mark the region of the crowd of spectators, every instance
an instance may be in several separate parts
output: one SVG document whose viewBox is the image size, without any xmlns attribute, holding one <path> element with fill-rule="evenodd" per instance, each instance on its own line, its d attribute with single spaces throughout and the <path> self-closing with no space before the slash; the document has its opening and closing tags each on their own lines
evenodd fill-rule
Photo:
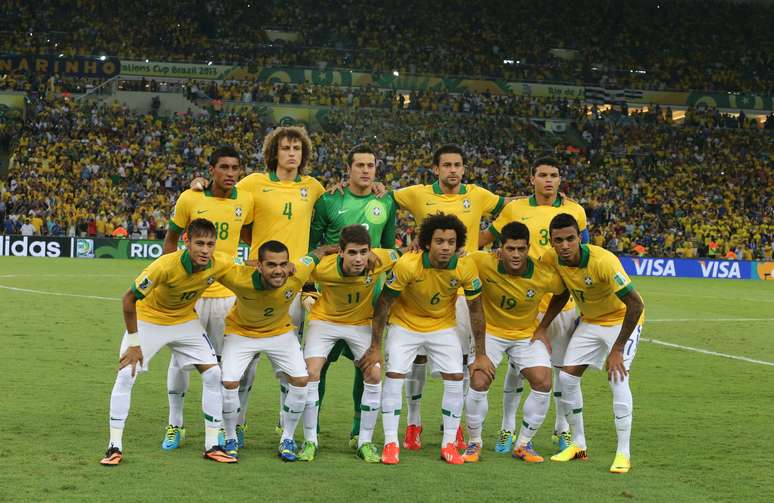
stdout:
<svg viewBox="0 0 774 503">
<path fill-rule="evenodd" d="M 9 0 L 0 7 L 0 52 L 113 55 L 126 59 L 235 63 L 255 66 L 290 65 L 360 69 L 381 73 L 424 74 L 502 78 L 507 80 L 550 81 L 644 89 L 711 90 L 774 93 L 774 44 L 768 27 L 774 26 L 774 5 L 762 2 L 745 3 L 716 0 L 671 1 L 635 0 L 620 3 L 608 0 L 549 1 L 503 0 L 482 3 L 453 0 L 444 1 L 441 11 L 434 2 L 339 0 L 262 1 L 218 2 L 214 0 L 133 2 L 122 0 L 107 3 L 94 0 L 44 0 L 36 2 Z M 297 41 L 270 41 L 265 29 L 280 29 L 300 35 Z"/>
<path fill-rule="evenodd" d="M 774 134 L 770 131 L 726 127 L 711 111 L 690 110 L 691 121 L 678 126 L 671 124 L 664 109 L 630 116 L 614 111 L 582 114 L 575 124 L 584 144 L 573 147 L 560 138 L 550 141 L 524 117 L 481 113 L 458 113 L 437 107 L 413 109 L 331 107 L 326 129 L 311 132 L 315 150 L 310 172 L 327 185 L 343 179 L 345 154 L 355 143 L 368 142 L 380 152 L 380 178 L 390 189 L 432 181 L 431 151 L 443 142 L 461 143 L 468 157 L 466 179 L 504 195 L 529 194 L 528 166 L 536 157 L 552 153 L 565 165 L 562 190 L 586 207 L 593 242 L 618 252 L 687 257 L 733 253 L 739 258 L 770 258 L 774 231 Z M 216 145 L 232 143 L 243 155 L 247 172 L 264 169 L 260 149 L 263 137 L 274 126 L 254 109 L 163 118 L 134 113 L 116 104 L 109 106 L 59 97 L 37 101 L 14 151 L 14 163 L 7 184 L 0 188 L 5 233 L 30 232 L 53 235 L 111 235 L 118 227 L 137 237 L 162 237 L 173 202 L 194 176 L 204 174 L 207 156 Z M 410 240 L 413 225 L 408 215 L 400 214 L 401 240 Z"/>
</svg>

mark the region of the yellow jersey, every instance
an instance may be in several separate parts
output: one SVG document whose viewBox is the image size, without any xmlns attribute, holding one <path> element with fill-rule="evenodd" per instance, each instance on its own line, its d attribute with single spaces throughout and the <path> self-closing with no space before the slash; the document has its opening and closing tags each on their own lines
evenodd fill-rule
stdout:
<svg viewBox="0 0 774 503">
<path fill-rule="evenodd" d="M 441 212 L 448 214 L 453 214 L 461 220 L 467 229 L 467 236 L 465 250 L 470 253 L 478 250 L 478 242 L 482 215 L 496 215 L 503 207 L 505 199 L 485 189 L 472 184 L 460 184 L 459 194 L 443 194 L 438 181 L 430 185 L 413 185 L 393 192 L 393 197 L 400 207 L 410 211 L 419 227 L 427 216 Z"/>
<path fill-rule="evenodd" d="M 474 262 L 467 257 L 458 258 L 455 254 L 445 269 L 433 268 L 427 252 L 404 254 L 395 264 L 386 281 L 385 292 L 389 295 L 398 297 L 392 307 L 389 322 L 397 324 L 409 330 L 417 332 L 430 332 L 456 326 L 456 314 L 455 307 L 458 289 L 462 288 L 467 299 L 472 300 L 481 295 L 481 282 Z"/>
<path fill-rule="evenodd" d="M 242 178 L 236 187 L 252 194 L 254 201 L 254 215 L 260 218 L 260 223 L 253 225 L 250 258 L 256 260 L 259 247 L 268 240 L 280 241 L 287 246 L 291 261 L 307 255 L 314 205 L 324 192 L 323 186 L 313 177 L 298 175 L 294 181 L 280 181 L 275 172 L 268 173 L 254 173 Z"/>
<path fill-rule="evenodd" d="M 169 222 L 169 228 L 179 233 L 184 232 L 190 222 L 198 218 L 203 218 L 212 222 L 216 229 L 216 251 L 220 251 L 233 256 L 237 256 L 241 227 L 253 222 L 253 208 L 254 204 L 252 195 L 246 191 L 233 188 L 228 198 L 214 197 L 209 190 L 202 191 L 186 190 L 178 198 Z M 218 298 L 234 296 L 231 292 L 216 281 L 204 292 L 203 297 L 208 298 Z"/>
<path fill-rule="evenodd" d="M 271 337 L 285 333 L 295 328 L 289 314 L 289 308 L 296 296 L 310 276 L 318 260 L 316 256 L 311 255 L 295 260 L 296 271 L 281 288 L 272 289 L 265 286 L 260 272 L 256 269 L 245 267 L 235 268 L 219 280 L 236 294 L 236 301 L 225 320 L 225 334 L 235 334 L 247 337 L 258 338 Z"/>
<path fill-rule="evenodd" d="M 336 323 L 350 325 L 368 325 L 373 317 L 374 297 L 379 295 L 381 289 L 379 280 L 382 273 L 392 268 L 401 255 L 395 250 L 375 248 L 371 250 L 381 261 L 381 265 L 371 273 L 367 271 L 360 275 L 354 276 L 345 276 L 342 267 L 342 260 L 339 254 L 326 256 L 322 259 L 312 275 L 312 280 L 316 282 L 321 292 L 320 298 L 314 303 L 309 318 Z"/>
<path fill-rule="evenodd" d="M 567 288 L 574 298 L 581 312 L 582 320 L 589 323 L 604 326 L 612 326 L 622 324 L 627 306 L 619 299 L 634 290 L 634 286 L 624 269 L 619 259 L 611 252 L 603 248 L 584 244 L 581 248 L 580 264 L 576 267 L 570 266 L 561 261 L 553 249 L 543 254 L 542 261 L 555 268 Z M 644 312 L 639 322 L 643 322 Z"/>
<path fill-rule="evenodd" d="M 516 276 L 506 273 L 501 262 L 494 253 L 480 251 L 469 255 L 476 265 L 482 284 L 482 303 L 485 315 L 487 333 L 501 338 L 515 340 L 531 338 L 539 323 L 537 319 L 541 299 L 546 294 L 562 294 L 566 289 L 562 280 L 553 268 L 543 263 L 527 258 L 527 268 L 522 275 Z"/>
<path fill-rule="evenodd" d="M 489 230 L 497 239 L 501 241 L 501 231 L 504 226 L 513 221 L 519 221 L 528 227 L 530 235 L 530 257 L 537 262 L 543 254 L 552 248 L 549 232 L 549 226 L 552 219 L 558 214 L 567 213 L 573 216 L 578 223 L 580 232 L 583 233 L 587 227 L 587 223 L 585 211 L 578 203 L 570 199 L 558 195 L 553 205 L 539 205 L 535 196 L 531 196 L 517 199 L 507 204 L 495 221 L 490 224 Z M 547 295 L 542 298 L 540 305 L 540 312 L 545 312 L 552 296 Z M 565 306 L 564 310 L 575 309 L 575 304 L 571 299 Z"/>
<path fill-rule="evenodd" d="M 138 320 L 161 325 L 175 325 L 199 318 L 193 307 L 205 290 L 226 273 L 236 267 L 234 256 L 216 250 L 206 269 L 194 273 L 190 256 L 187 250 L 179 250 L 173 253 L 163 255 L 147 266 L 132 284 L 131 289 L 139 300 L 136 307 Z"/>
</svg>

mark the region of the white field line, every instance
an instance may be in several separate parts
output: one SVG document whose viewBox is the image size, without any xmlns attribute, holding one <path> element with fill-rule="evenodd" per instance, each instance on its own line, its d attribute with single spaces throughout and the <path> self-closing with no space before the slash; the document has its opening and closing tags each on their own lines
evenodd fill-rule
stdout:
<svg viewBox="0 0 774 503">
<path fill-rule="evenodd" d="M 641 338 L 642 341 L 648 342 L 659 345 L 688 351 L 758 364 L 770 366 L 774 366 L 774 362 L 763 361 L 740 356 L 733 355 L 686 346 L 653 339 Z M 117 298 L 87 295 L 62 293 L 12 287 L 0 285 L 0 289 L 4 289 L 13 291 L 46 295 L 81 298 L 114 301 L 119 301 L 122 299 Z M 711 319 L 705 318 L 703 319 L 665 319 L 645 320 L 651 322 L 673 322 L 696 321 L 774 321 L 774 319 L 768 318 L 733 318 Z"/>
</svg>

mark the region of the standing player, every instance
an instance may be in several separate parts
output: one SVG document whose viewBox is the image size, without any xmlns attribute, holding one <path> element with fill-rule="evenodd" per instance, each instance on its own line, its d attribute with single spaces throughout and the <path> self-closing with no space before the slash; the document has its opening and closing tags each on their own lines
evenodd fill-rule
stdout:
<svg viewBox="0 0 774 503">
<path fill-rule="evenodd" d="M 398 428 L 402 399 L 403 382 L 419 350 L 424 349 L 432 364 L 434 373 L 439 373 L 445 382 L 442 405 L 443 429 L 441 456 L 449 464 L 462 464 L 463 460 L 455 445 L 455 438 L 459 425 L 463 404 L 463 377 L 462 346 L 455 329 L 457 323 L 454 306 L 457 300 L 457 290 L 462 287 L 467 298 L 477 357 L 470 367 L 470 374 L 481 371 L 493 378 L 495 370 L 485 353 L 485 322 L 480 298 L 481 286 L 474 263 L 467 257 L 458 258 L 455 252 L 465 246 L 467 232 L 464 224 L 454 215 L 437 214 L 427 217 L 420 228 L 419 243 L 424 252 L 406 254 L 397 261 L 376 306 L 372 326 L 371 346 L 359 364 L 367 375 L 371 368 L 379 365 L 382 335 L 389 315 L 390 324 L 385 347 L 385 358 L 387 369 L 382 398 L 382 414 L 385 442 L 381 460 L 386 464 L 395 464 L 399 462 Z"/>
<path fill-rule="evenodd" d="M 580 384 L 582 375 L 589 365 L 599 369 L 606 366 L 613 397 L 613 409 L 618 442 L 616 456 L 609 471 L 616 473 L 627 473 L 630 468 L 630 443 L 633 403 L 629 382 L 629 369 L 636 353 L 644 317 L 644 303 L 615 255 L 601 247 L 581 244 L 579 226 L 574 217 L 568 214 L 560 214 L 552 219 L 549 229 L 553 249 L 545 253 L 542 260 L 556 269 L 569 291 L 553 298 L 534 336 L 535 340 L 546 340 L 548 327 L 561 310 L 571 292 L 581 312 L 581 322 L 573 333 L 567 348 L 559 379 L 563 393 L 561 398 L 574 436 L 572 444 L 551 458 L 554 462 L 587 458 L 583 418 L 583 401 Z"/>
<path fill-rule="evenodd" d="M 169 223 L 169 228 L 164 241 L 164 254 L 175 253 L 181 233 L 195 218 L 204 218 L 214 223 L 216 231 L 216 250 L 232 256 L 237 255 L 241 226 L 253 223 L 253 197 L 248 193 L 235 187 L 241 172 L 239 152 L 229 146 L 217 148 L 210 156 L 208 168 L 211 180 L 206 191 L 185 190 L 179 197 Z M 204 293 L 196 304 L 196 312 L 219 359 L 222 351 L 225 318 L 235 301 L 233 293 L 216 281 Z M 169 409 L 169 421 L 161 447 L 166 450 L 178 448 L 186 437 L 183 422 L 184 396 L 188 389 L 190 373 L 182 370 L 173 355 L 169 364 L 167 382 Z M 240 428 L 240 438 L 244 437 Z"/>
<path fill-rule="evenodd" d="M 528 227 L 530 234 L 530 257 L 537 262 L 545 252 L 551 249 L 548 229 L 552 218 L 560 213 L 568 213 L 573 215 L 579 223 L 582 242 L 588 242 L 585 211 L 580 205 L 560 194 L 561 175 L 558 162 L 552 158 L 539 158 L 533 164 L 530 182 L 534 187 L 534 194 L 526 198 L 521 198 L 507 204 L 500 215 L 481 236 L 478 246 L 483 247 L 497 239 L 501 241 L 501 231 L 508 222 L 518 221 L 523 223 Z M 569 338 L 577 323 L 577 316 L 574 303 L 571 299 L 549 328 L 549 337 L 552 347 L 551 359 L 554 370 L 553 384 L 554 390 L 555 412 L 554 441 L 558 443 L 560 451 L 571 443 L 570 431 L 560 399 L 562 392 L 558 379 L 559 369 L 563 362 L 565 351 Z M 495 450 L 501 453 L 511 452 L 515 429 L 515 421 L 522 388 L 521 373 L 509 365 L 503 388 L 503 411 L 502 424 Z M 546 295 L 540 302 L 540 317 L 544 314 L 552 295 Z"/>
<path fill-rule="evenodd" d="M 532 343 L 531 339 L 538 324 L 537 318 L 540 301 L 546 293 L 560 294 L 565 291 L 564 284 L 551 267 L 529 258 L 530 236 L 528 228 L 520 222 L 512 222 L 501 228 L 501 246 L 499 255 L 483 252 L 475 252 L 469 256 L 476 264 L 483 287 L 482 300 L 486 322 L 486 348 L 488 357 L 496 368 L 507 353 L 511 367 L 515 368 L 530 382 L 531 392 L 524 405 L 524 419 L 513 456 L 529 462 L 543 462 L 542 458 L 532 448 L 531 439 L 542 424 L 550 404 L 551 368 L 549 349 L 541 340 Z M 467 423 L 470 439 L 464 458 L 465 462 L 479 462 L 482 445 L 482 427 L 488 411 L 488 390 L 492 382 L 486 374 L 479 372 L 471 377 L 471 387 L 466 398 Z"/>
<path fill-rule="evenodd" d="M 320 374 L 332 349 L 342 342 L 350 350 L 354 360 L 358 361 L 369 347 L 371 342 L 370 326 L 373 315 L 374 293 L 378 298 L 381 288 L 378 278 L 398 260 L 399 254 L 396 250 L 371 249 L 372 234 L 362 225 L 356 224 L 343 228 L 340 233 L 339 245 L 340 251 L 338 255 L 325 257 L 314 271 L 312 278 L 320 286 L 322 294 L 311 310 L 304 351 L 309 375 L 309 395 L 303 419 L 306 439 L 299 459 L 312 461 L 317 450 L 317 421 L 319 412 L 318 385 Z M 356 437 L 357 456 L 369 463 L 379 463 L 379 453 L 372 442 L 373 433 L 381 400 L 381 369 L 373 365 L 366 376 L 361 397 L 357 400 L 363 420 L 358 420 L 358 429 L 352 433 Z M 379 258 L 381 265 L 371 271 L 367 270 L 369 251 Z"/>
<path fill-rule="evenodd" d="M 497 215 L 501 208 L 510 200 L 475 185 L 462 183 L 465 170 L 465 155 L 461 148 L 455 145 L 443 145 L 433 153 L 433 170 L 438 179 L 431 185 L 415 185 L 395 191 L 393 197 L 400 207 L 412 213 L 418 228 L 428 216 L 441 212 L 454 215 L 465 225 L 468 238 L 463 248 L 468 253 L 477 251 L 481 218 L 485 215 Z M 426 376 L 425 364 L 428 358 L 420 350 L 420 355 L 412 366 L 407 380 L 406 395 L 408 406 L 407 427 L 404 440 L 404 447 L 413 450 L 421 448 L 421 438 L 422 426 L 420 404 Z M 470 349 L 471 327 L 464 294 L 461 289 L 455 304 L 457 323 L 457 331 L 462 347 L 465 364 Z M 466 446 L 461 430 L 457 432 L 457 447 L 461 449 Z M 462 389 L 466 390 L 469 377 L 467 365 L 463 365 L 464 380 Z"/>
<path fill-rule="evenodd" d="M 131 393 L 136 377 L 136 371 L 146 370 L 153 356 L 164 346 L 169 347 L 181 368 L 196 367 L 203 377 L 202 406 L 205 419 L 205 458 L 220 462 L 233 463 L 236 459 L 226 454 L 218 444 L 218 436 L 222 421 L 221 371 L 213 348 L 194 310 L 195 303 L 205 290 L 234 266 L 234 257 L 215 251 L 216 233 L 213 223 L 203 219 L 194 219 L 187 228 L 186 249 L 162 256 L 146 267 L 123 297 L 123 306 L 126 329 L 121 345 L 119 367 L 110 402 L 110 443 L 101 464 L 109 466 L 116 465 L 123 459 L 122 435 L 130 406 Z"/>
<path fill-rule="evenodd" d="M 326 193 L 317 201 L 311 229 L 310 249 L 322 244 L 335 244 L 339 242 L 341 229 L 354 224 L 363 225 L 370 236 L 370 244 L 388 249 L 395 248 L 396 205 L 394 199 L 385 197 L 380 198 L 375 195 L 372 188 L 376 175 L 377 167 L 375 151 L 365 143 L 352 148 L 347 156 L 348 174 L 348 185 L 340 192 Z M 364 393 L 363 374 L 356 365 L 352 393 L 354 408 L 354 417 L 350 434 L 351 446 L 358 447 L 357 435 L 360 429 L 361 397 Z M 354 359 L 349 347 L 344 340 L 338 340 L 327 357 L 320 373 L 318 393 L 321 408 L 324 396 L 326 376 L 330 363 L 337 360 L 340 355 Z"/>
<path fill-rule="evenodd" d="M 269 240 L 258 248 L 258 269 L 253 271 L 241 269 L 225 276 L 222 281 L 237 294 L 238 300 L 226 318 L 225 337 L 222 362 L 223 370 L 223 404 L 225 427 L 225 452 L 234 457 L 238 456 L 237 426 L 239 417 L 239 382 L 247 367 L 259 353 L 264 352 L 272 363 L 276 374 L 284 376 L 288 389 L 284 409 L 283 431 L 278 450 L 279 456 L 285 461 L 295 461 L 297 457 L 294 435 L 296 427 L 307 402 L 307 372 L 296 330 L 289 313 L 290 306 L 326 250 L 318 250 L 295 261 L 295 275 L 289 276 L 289 255 L 287 247 L 278 241 Z M 333 246 L 327 251 L 336 251 Z"/>
</svg>

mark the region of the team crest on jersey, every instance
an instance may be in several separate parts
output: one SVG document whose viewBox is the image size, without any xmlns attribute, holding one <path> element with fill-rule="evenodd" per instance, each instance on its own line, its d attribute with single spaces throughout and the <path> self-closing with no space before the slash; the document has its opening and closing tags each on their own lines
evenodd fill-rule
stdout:
<svg viewBox="0 0 774 503">
<path fill-rule="evenodd" d="M 139 289 L 144 290 L 148 288 L 152 283 L 151 279 L 150 278 L 146 276 L 140 283 L 138 286 Z"/>
<path fill-rule="evenodd" d="M 388 285 L 392 285 L 396 280 L 397 279 L 396 276 L 393 271 L 390 271 L 390 273 L 386 280 L 386 284 Z"/>
<path fill-rule="evenodd" d="M 389 255 L 390 259 L 393 261 L 397 261 L 399 257 L 398 252 L 394 250 L 390 250 Z"/>
<path fill-rule="evenodd" d="M 471 207 L 471 203 L 469 199 L 464 199 L 463 202 L 463 206 L 465 209 L 469 209 Z"/>
<path fill-rule="evenodd" d="M 590 276 L 586 276 L 584 279 L 584 283 L 588 286 L 591 286 L 592 284 L 592 279 Z"/>
<path fill-rule="evenodd" d="M 287 289 L 284 293 L 284 298 L 285 296 L 286 300 L 290 300 L 293 296 L 294 294 L 293 289 Z"/>
<path fill-rule="evenodd" d="M 207 280 L 207 285 L 211 285 L 215 282 L 215 278 L 213 276 L 209 276 Z"/>
<path fill-rule="evenodd" d="M 373 282 L 373 278 L 370 274 L 366 276 L 365 281 L 364 280 L 365 285 L 369 285 Z"/>
<path fill-rule="evenodd" d="M 459 283 L 458 279 L 456 278 L 452 278 L 450 282 L 450 286 L 453 288 L 457 288 Z"/>
<path fill-rule="evenodd" d="M 308 193 L 309 193 L 308 189 L 305 187 L 300 189 L 300 196 L 305 199 L 308 197 Z"/>
<path fill-rule="evenodd" d="M 528 289 L 526 293 L 527 298 L 531 299 L 532 298 L 536 295 L 536 292 L 532 289 Z"/>
<path fill-rule="evenodd" d="M 314 261 L 311 257 L 307 256 L 300 258 L 300 261 L 307 266 L 311 266 Z"/>
<path fill-rule="evenodd" d="M 618 272 L 614 275 L 614 279 L 616 283 L 620 286 L 624 286 L 626 284 L 626 280 L 622 273 Z"/>
<path fill-rule="evenodd" d="M 234 211 L 235 217 L 239 218 L 242 217 L 243 213 L 243 211 L 241 207 L 239 206 L 235 208 L 235 213 Z"/>
</svg>

